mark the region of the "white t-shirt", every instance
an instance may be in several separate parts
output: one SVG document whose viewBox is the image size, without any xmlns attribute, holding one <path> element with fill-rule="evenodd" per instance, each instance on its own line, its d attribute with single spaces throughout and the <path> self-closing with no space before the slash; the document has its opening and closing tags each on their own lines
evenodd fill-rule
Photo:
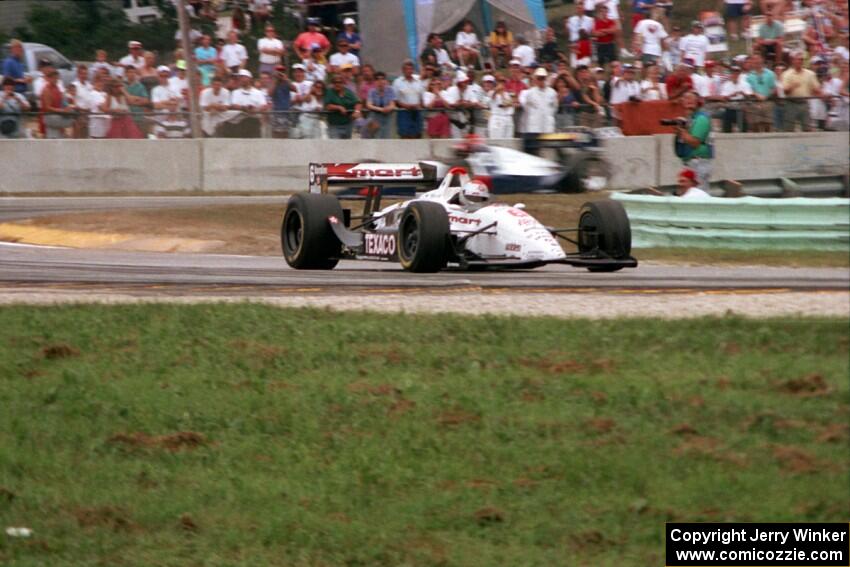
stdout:
<svg viewBox="0 0 850 567">
<path fill-rule="evenodd" d="M 94 138 L 104 138 L 109 130 L 111 119 L 109 116 L 91 116 L 89 119 L 89 135 Z M 107 101 L 107 94 L 103 91 L 98 91 L 93 89 L 88 93 L 87 100 L 88 105 L 87 108 L 91 113 L 98 113 L 103 112 L 100 107 Z"/>
<path fill-rule="evenodd" d="M 144 57 L 140 56 L 135 58 L 132 54 L 128 54 L 119 60 L 120 68 L 118 72 L 123 76 L 124 68 L 129 65 L 133 66 L 134 68 L 138 70 L 144 67 Z"/>
<path fill-rule="evenodd" d="M 733 81 L 730 77 L 725 81 L 722 84 L 720 92 L 721 96 L 730 98 L 728 100 L 743 100 L 748 95 L 752 95 L 753 93 L 752 89 L 744 74 L 742 72 L 739 76 L 737 81 Z"/>
<path fill-rule="evenodd" d="M 519 45 L 512 51 L 512 57 L 518 59 L 523 67 L 531 66 L 535 60 L 535 53 L 533 48 L 528 45 Z"/>
<path fill-rule="evenodd" d="M 425 91 L 425 85 L 418 78 L 412 77 L 409 81 L 403 76 L 397 78 L 393 81 L 392 86 L 396 94 L 397 101 L 406 104 L 421 104 L 422 96 Z"/>
<path fill-rule="evenodd" d="M 610 104 L 617 104 L 627 102 L 630 97 L 640 97 L 641 93 L 640 84 L 638 81 L 627 81 L 623 79 L 619 79 L 614 83 L 612 85 L 610 99 Z"/>
<path fill-rule="evenodd" d="M 170 86 L 157 85 L 151 92 L 151 102 L 154 104 L 166 102 L 176 99 L 177 100 L 181 100 L 183 96 L 179 92 L 172 90 Z"/>
<path fill-rule="evenodd" d="M 291 96 L 306 97 L 309 93 L 313 84 L 313 82 L 305 79 L 304 81 L 291 83 L 295 89 L 294 95 Z M 300 102 L 295 105 L 296 108 L 300 108 Z"/>
<path fill-rule="evenodd" d="M 321 64 L 305 58 L 302 62 L 306 70 L 306 75 L 307 79 L 313 82 L 320 81 L 324 81 L 327 73 L 325 66 Z"/>
<path fill-rule="evenodd" d="M 714 96 L 720 93 L 720 83 L 718 82 L 716 76 L 714 79 L 694 72 L 691 76 L 691 80 L 695 91 L 702 97 Z M 712 83 L 714 83 L 714 87 L 712 91 Z"/>
<path fill-rule="evenodd" d="M 238 43 L 234 44 L 227 43 L 223 46 L 220 52 L 220 56 L 225 65 L 229 68 L 242 65 L 246 61 L 248 57 L 246 49 L 243 45 Z"/>
<path fill-rule="evenodd" d="M 512 104 L 513 100 L 513 95 L 509 92 L 505 91 L 505 92 L 498 94 L 495 93 L 488 97 L 488 100 L 491 116 L 511 116 L 515 113 L 515 109 Z"/>
<path fill-rule="evenodd" d="M 586 15 L 582 16 L 574 15 L 569 17 L 565 25 L 569 40 L 571 43 L 576 42 L 580 39 L 580 32 L 583 28 L 589 35 L 592 31 L 594 22 L 593 18 Z"/>
<path fill-rule="evenodd" d="M 652 19 L 645 19 L 640 21 L 634 29 L 634 33 L 641 35 L 642 43 L 642 53 L 648 55 L 652 55 L 660 57 L 662 54 L 662 41 L 669 36 L 662 24 Z"/>
<path fill-rule="evenodd" d="M 703 34 L 690 34 L 685 36 L 680 40 L 679 47 L 682 59 L 689 58 L 693 60 L 696 67 L 700 67 L 704 66 L 705 57 L 710 45 L 709 39 Z"/>
<path fill-rule="evenodd" d="M 533 133 L 554 133 L 555 125 L 554 117 L 558 107 L 557 94 L 555 90 L 550 87 L 541 88 L 533 87 L 520 92 L 519 101 L 524 110 L 524 132 Z"/>
<path fill-rule="evenodd" d="M 655 85 L 654 85 L 648 80 L 643 80 L 640 84 L 642 100 L 650 101 L 657 100 L 667 100 L 668 96 L 667 95 L 666 86 L 662 81 Z"/>
<path fill-rule="evenodd" d="M 457 47 L 464 47 L 472 49 L 477 49 L 479 45 L 479 41 L 475 32 L 469 32 L 459 31 L 456 36 L 455 43 Z"/>
<path fill-rule="evenodd" d="M 360 61 L 358 56 L 352 53 L 344 53 L 338 52 L 331 55 L 329 61 L 331 66 L 339 68 L 343 65 L 348 64 L 354 67 L 360 67 Z"/>
<path fill-rule="evenodd" d="M 710 195 L 706 192 L 698 187 L 690 187 L 680 198 L 692 199 L 695 198 L 710 198 Z"/>
<path fill-rule="evenodd" d="M 252 87 L 248 89 L 238 88 L 232 91 L 230 103 L 235 106 L 247 106 L 256 109 L 266 106 L 267 102 L 265 93 L 255 88 Z"/>
<path fill-rule="evenodd" d="M 93 89 L 93 85 L 87 81 L 84 83 L 76 79 L 72 83 L 76 89 L 76 97 L 77 105 L 86 108 L 88 98 L 90 93 Z"/>
<path fill-rule="evenodd" d="M 230 105 L 230 93 L 227 89 L 223 88 L 220 89 L 218 94 L 215 93 L 214 89 L 211 87 L 202 91 L 199 98 L 199 103 L 202 110 L 206 110 L 206 107 L 213 104 L 220 105 Z"/>
<path fill-rule="evenodd" d="M 850 50 L 846 47 L 842 45 L 838 46 L 834 48 L 834 53 L 841 55 L 844 59 L 846 61 L 850 60 Z"/>
<path fill-rule="evenodd" d="M 278 55 L 267 54 L 262 52 L 263 49 L 274 49 L 283 51 L 284 47 L 283 43 L 280 39 L 263 37 L 258 40 L 257 44 L 259 56 L 259 62 L 262 64 L 275 65 L 280 63 L 281 57 Z"/>
<path fill-rule="evenodd" d="M 182 96 L 183 90 L 188 89 L 188 80 L 175 75 L 169 79 L 169 87 L 173 92 L 178 93 Z"/>
</svg>

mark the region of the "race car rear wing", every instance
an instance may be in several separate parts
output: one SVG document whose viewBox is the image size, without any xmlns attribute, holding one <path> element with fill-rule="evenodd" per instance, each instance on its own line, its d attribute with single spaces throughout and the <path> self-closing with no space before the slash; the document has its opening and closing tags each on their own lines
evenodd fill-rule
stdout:
<svg viewBox="0 0 850 567">
<path fill-rule="evenodd" d="M 327 193 L 329 187 L 349 188 L 399 186 L 415 188 L 415 190 L 429 190 L 437 187 L 449 169 L 447 165 L 433 161 L 421 161 L 409 163 L 375 163 L 371 162 L 349 163 L 309 163 L 309 193 Z"/>
</svg>

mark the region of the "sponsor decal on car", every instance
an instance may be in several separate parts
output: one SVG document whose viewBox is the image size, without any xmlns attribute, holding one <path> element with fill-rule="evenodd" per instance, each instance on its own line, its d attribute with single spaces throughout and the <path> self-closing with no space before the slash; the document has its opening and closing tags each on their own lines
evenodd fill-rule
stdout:
<svg viewBox="0 0 850 567">
<path fill-rule="evenodd" d="M 509 243 L 505 245 L 505 250 L 508 252 L 517 252 L 521 251 L 521 245 L 517 243 Z"/>
<path fill-rule="evenodd" d="M 461 224 L 468 225 L 473 225 L 477 226 L 481 224 L 481 220 L 477 218 L 465 217 L 454 215 L 449 215 L 449 219 L 451 223 Z"/>
<path fill-rule="evenodd" d="M 376 233 L 366 233 L 364 240 L 364 254 L 386 257 L 393 257 L 396 253 L 396 238 L 394 234 Z"/>
<path fill-rule="evenodd" d="M 416 165 L 400 164 L 334 164 L 328 166 L 327 172 L 329 179 L 367 179 L 418 180 L 422 179 L 422 169 Z"/>
</svg>

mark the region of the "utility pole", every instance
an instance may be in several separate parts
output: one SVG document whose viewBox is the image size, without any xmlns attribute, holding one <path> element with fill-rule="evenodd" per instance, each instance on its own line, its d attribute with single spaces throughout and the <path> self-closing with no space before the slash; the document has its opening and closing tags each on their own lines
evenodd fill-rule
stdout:
<svg viewBox="0 0 850 567">
<path fill-rule="evenodd" d="M 177 0 L 177 7 L 182 49 L 186 66 L 189 95 L 189 106 L 191 130 L 193 138 L 200 138 L 201 134 L 198 110 L 197 87 L 197 68 L 193 57 L 194 53 L 191 47 L 189 36 L 189 26 L 188 15 L 186 11 L 185 0 Z"/>
</svg>

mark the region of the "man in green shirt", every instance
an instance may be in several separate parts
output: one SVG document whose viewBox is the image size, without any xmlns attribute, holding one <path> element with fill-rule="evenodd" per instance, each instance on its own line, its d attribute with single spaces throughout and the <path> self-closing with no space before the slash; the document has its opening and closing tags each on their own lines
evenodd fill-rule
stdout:
<svg viewBox="0 0 850 567">
<path fill-rule="evenodd" d="M 686 113 L 686 123 L 676 127 L 675 152 L 685 166 L 695 171 L 701 189 L 707 192 L 710 188 L 709 181 L 714 154 L 713 145 L 711 141 L 711 120 L 709 116 L 700 110 L 700 97 L 695 91 L 689 91 L 682 98 L 682 103 Z"/>
<path fill-rule="evenodd" d="M 145 121 L 144 113 L 146 109 L 152 107 L 147 89 L 138 79 L 138 73 L 134 66 L 127 66 L 125 72 L 125 77 L 127 82 L 126 89 L 128 96 L 129 109 L 136 124 L 143 133 L 147 133 L 147 125 Z"/>
<path fill-rule="evenodd" d="M 756 41 L 756 45 L 765 59 L 773 58 L 775 63 L 779 63 L 783 54 L 783 40 L 785 32 L 783 24 L 775 20 L 772 12 L 767 12 L 765 22 L 759 28 L 758 37 Z"/>
<path fill-rule="evenodd" d="M 350 139 L 352 135 L 353 120 L 360 118 L 361 103 L 357 96 L 345 87 L 344 80 L 341 74 L 335 74 L 332 81 L 332 87 L 325 95 L 325 110 L 329 112 L 327 117 L 329 137 L 333 139 Z"/>
</svg>

